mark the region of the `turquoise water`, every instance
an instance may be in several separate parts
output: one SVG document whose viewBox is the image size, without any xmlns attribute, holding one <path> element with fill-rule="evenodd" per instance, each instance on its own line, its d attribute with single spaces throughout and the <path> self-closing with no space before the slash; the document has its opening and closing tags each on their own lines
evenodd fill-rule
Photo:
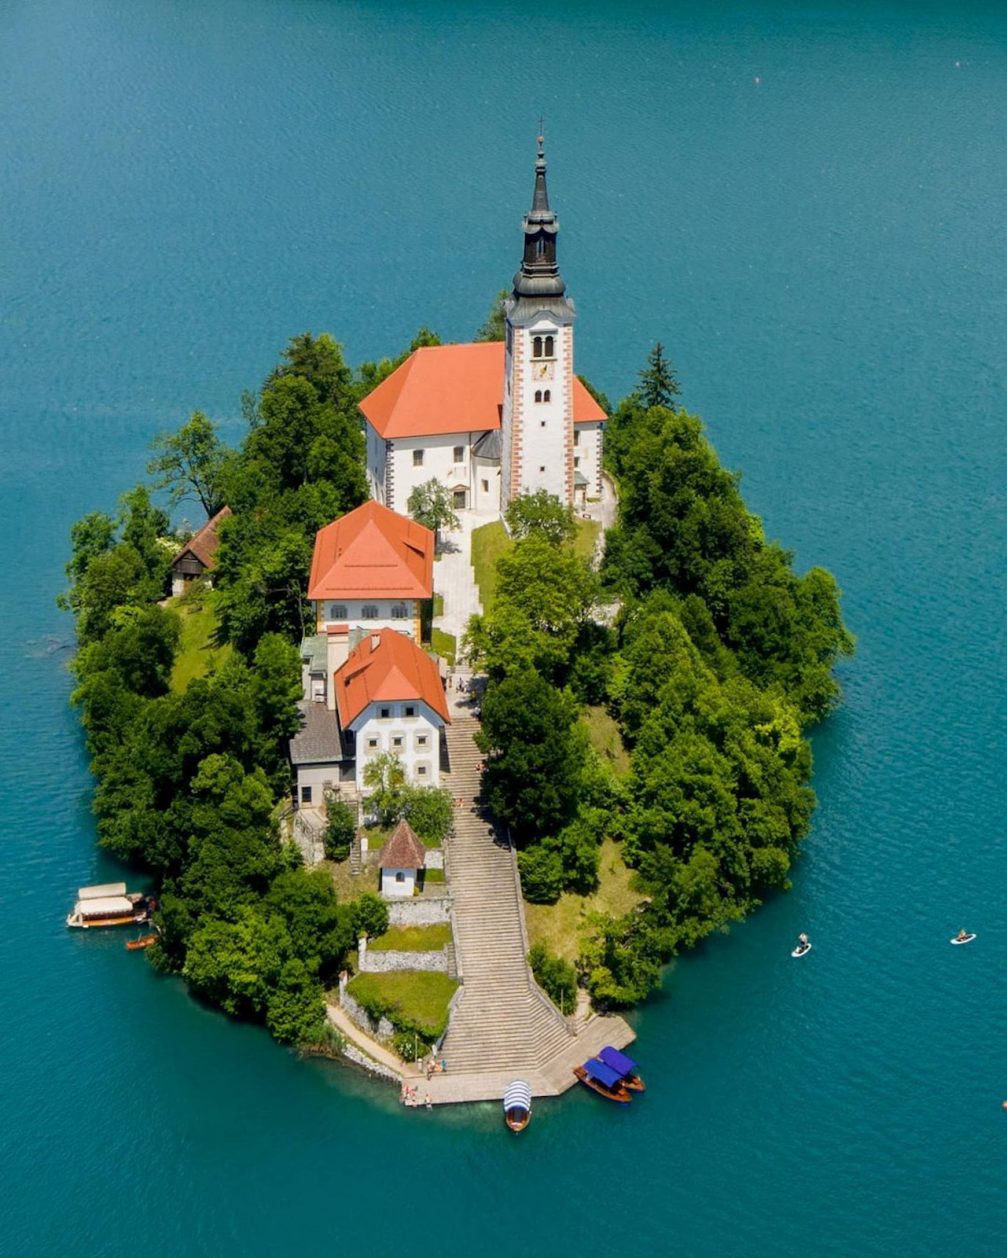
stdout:
<svg viewBox="0 0 1007 1258">
<path fill-rule="evenodd" d="M 1002 1254 L 1007 1133 L 1003 781 L 1005 501 L 1005 119 L 1007 16 L 997 5 L 554 4 L 541 11 L 511 4 L 42 0 L 0 12 L 0 524 L 8 561 L 0 618 L 2 1137 L 0 1144 L 0 1247 L 6 1255 L 468 1253 L 521 1246 L 533 1254 L 838 1255 Z M 495 1108 L 405 1114 L 386 1090 L 328 1063 L 300 1063 L 261 1033 L 202 1008 L 112 938 L 72 936 L 61 924 L 75 886 L 115 873 L 94 847 L 85 756 L 66 701 L 69 624 L 54 608 L 71 520 L 110 501 L 137 478 L 149 437 L 201 406 L 237 431 L 239 391 L 260 381 L 291 333 L 331 328 L 355 360 L 399 350 L 421 323 L 467 338 L 516 266 L 538 112 L 545 113 L 565 277 L 579 307 L 578 367 L 615 397 L 627 389 L 653 338 L 663 339 L 714 439 L 773 535 L 837 572 L 860 651 L 844 672 L 845 707 L 815 738 L 820 812 L 792 893 L 682 964 L 636 1019 L 651 1091 L 626 1114 L 579 1093 L 540 1106 L 527 1136 L 507 1139 Z M 786 955 L 797 930 L 809 929 L 817 948 L 800 966 Z M 952 950 L 945 941 L 963 924 L 980 932 L 973 948 Z"/>
</svg>

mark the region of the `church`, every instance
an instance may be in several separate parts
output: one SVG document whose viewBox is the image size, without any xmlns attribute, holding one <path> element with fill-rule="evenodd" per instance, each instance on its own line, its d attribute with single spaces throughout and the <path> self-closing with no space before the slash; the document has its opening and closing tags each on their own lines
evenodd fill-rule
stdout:
<svg viewBox="0 0 1007 1258">
<path fill-rule="evenodd" d="M 505 340 L 418 348 L 359 404 L 366 421 L 368 481 L 373 499 L 404 515 L 410 493 L 418 485 L 435 478 L 450 490 L 454 509 L 490 517 L 502 514 L 513 497 L 542 489 L 575 508 L 601 495 L 603 410 L 574 373 L 574 302 L 567 296 L 557 259 L 558 217 L 549 205 L 543 138 L 539 136 L 532 206 L 523 219 L 524 253 L 505 307 Z"/>
</svg>

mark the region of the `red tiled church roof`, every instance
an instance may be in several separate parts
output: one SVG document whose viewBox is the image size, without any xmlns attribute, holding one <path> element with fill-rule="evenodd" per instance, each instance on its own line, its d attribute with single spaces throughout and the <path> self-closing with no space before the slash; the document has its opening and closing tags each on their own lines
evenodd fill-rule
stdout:
<svg viewBox="0 0 1007 1258">
<path fill-rule="evenodd" d="M 425 849 L 408 822 L 404 819 L 399 822 L 390 840 L 382 847 L 379 859 L 381 868 L 415 869 L 425 869 Z"/>
<path fill-rule="evenodd" d="M 504 344 L 500 342 L 480 342 L 474 343 L 423 347 L 416 350 L 360 403 L 360 409 L 382 439 L 492 430 L 500 427 L 504 379 Z M 608 417 L 576 376 L 573 382 L 574 423 L 598 422 Z"/>
<path fill-rule="evenodd" d="M 335 695 L 340 724 L 345 730 L 371 703 L 422 700 L 448 724 L 451 718 L 435 661 L 406 636 L 391 629 L 384 629 L 367 636 L 353 649 L 334 675 Z"/>
<path fill-rule="evenodd" d="M 422 599 L 431 598 L 434 538 L 430 530 L 372 500 L 367 502 L 323 528 L 316 535 L 307 597 L 313 600 L 329 598 L 341 600 L 387 598 Z"/>
</svg>

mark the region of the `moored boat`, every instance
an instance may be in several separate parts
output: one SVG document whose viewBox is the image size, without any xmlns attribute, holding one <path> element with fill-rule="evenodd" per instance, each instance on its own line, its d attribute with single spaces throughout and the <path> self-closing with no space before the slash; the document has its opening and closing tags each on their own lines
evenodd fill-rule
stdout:
<svg viewBox="0 0 1007 1258">
<path fill-rule="evenodd" d="M 157 940 L 157 933 L 150 933 L 126 942 L 126 948 L 129 950 L 143 950 L 153 945 Z"/>
<path fill-rule="evenodd" d="M 140 893 L 127 893 L 125 882 L 79 888 L 74 909 L 66 918 L 67 926 L 82 929 L 143 924 L 147 922 L 156 903 L 152 898 Z"/>
<path fill-rule="evenodd" d="M 511 1131 L 518 1132 L 522 1131 L 528 1126 L 531 1116 L 531 1095 L 529 1085 L 522 1080 L 516 1080 L 507 1086 L 503 1100 L 503 1106 L 506 1125 Z"/>
<path fill-rule="evenodd" d="M 578 1079 L 588 1087 L 610 1100 L 625 1104 L 631 1102 L 632 1096 L 616 1070 L 596 1058 L 591 1058 L 581 1066 L 575 1067 L 573 1072 Z"/>
<path fill-rule="evenodd" d="M 637 1064 L 621 1051 L 611 1046 L 604 1046 L 598 1054 L 599 1060 L 618 1072 L 625 1087 L 632 1091 L 645 1092 L 645 1085 L 639 1074 Z"/>
</svg>

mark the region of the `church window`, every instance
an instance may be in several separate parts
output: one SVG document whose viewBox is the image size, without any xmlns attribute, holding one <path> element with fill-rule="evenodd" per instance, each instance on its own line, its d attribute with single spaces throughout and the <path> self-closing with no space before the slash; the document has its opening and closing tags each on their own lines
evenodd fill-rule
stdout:
<svg viewBox="0 0 1007 1258">
<path fill-rule="evenodd" d="M 551 390 L 545 390 L 543 394 L 542 400 L 546 403 L 551 401 Z"/>
<path fill-rule="evenodd" d="M 544 349 L 546 358 L 552 358 L 554 355 L 554 340 L 553 336 L 548 336 L 544 337 L 545 343 Z"/>
<path fill-rule="evenodd" d="M 413 452 L 413 466 L 418 467 L 423 466 L 424 460 L 424 451 L 421 449 L 415 449 Z"/>
<path fill-rule="evenodd" d="M 373 620 L 378 618 L 379 612 L 378 606 L 376 605 L 367 604 L 362 607 L 361 614 L 361 618 L 365 620 Z"/>
<path fill-rule="evenodd" d="M 541 403 L 543 399 L 543 395 L 541 390 L 536 390 L 534 395 L 534 399 L 535 403 Z"/>
<path fill-rule="evenodd" d="M 547 425 L 547 421 L 545 420 L 541 420 L 540 423 L 540 427 L 544 429 Z"/>
<path fill-rule="evenodd" d="M 455 446 L 453 449 L 453 460 L 456 465 L 464 462 L 464 446 Z"/>
<path fill-rule="evenodd" d="M 577 468 L 580 466 L 580 459 L 579 457 L 575 457 L 574 462 L 574 467 Z"/>
<path fill-rule="evenodd" d="M 330 611 L 330 619 L 336 621 L 345 621 L 347 618 L 347 609 L 346 605 L 338 604 L 332 604 Z"/>
<path fill-rule="evenodd" d="M 550 359 L 554 357 L 555 349 L 555 339 L 553 335 L 535 335 L 532 339 L 532 357 L 535 359 Z"/>
<path fill-rule="evenodd" d="M 482 492 L 485 493 L 489 493 L 489 484 L 488 480 L 483 479 L 481 482 Z"/>
<path fill-rule="evenodd" d="M 310 805 L 312 802 L 312 786 L 308 785 L 304 785 L 301 789 L 301 803 Z"/>
<path fill-rule="evenodd" d="M 532 344 L 532 354 L 533 358 L 539 358 L 543 357 L 543 338 L 540 336 L 534 336 Z"/>
<path fill-rule="evenodd" d="M 545 255 L 545 240 L 540 238 L 535 243 L 536 258 L 543 258 Z"/>
<path fill-rule="evenodd" d="M 580 444 L 580 432 L 575 429 L 574 436 L 574 445 L 577 446 Z"/>
<path fill-rule="evenodd" d="M 546 471 L 546 467 L 544 466 L 540 466 L 539 468 L 539 472 L 541 473 L 545 473 Z"/>
<path fill-rule="evenodd" d="M 396 883 L 405 883 L 405 874 L 401 871 L 397 871 L 395 877 Z"/>
<path fill-rule="evenodd" d="M 392 618 L 397 619 L 404 619 L 408 618 L 408 609 L 406 605 L 402 603 L 392 605 L 391 614 Z"/>
</svg>

